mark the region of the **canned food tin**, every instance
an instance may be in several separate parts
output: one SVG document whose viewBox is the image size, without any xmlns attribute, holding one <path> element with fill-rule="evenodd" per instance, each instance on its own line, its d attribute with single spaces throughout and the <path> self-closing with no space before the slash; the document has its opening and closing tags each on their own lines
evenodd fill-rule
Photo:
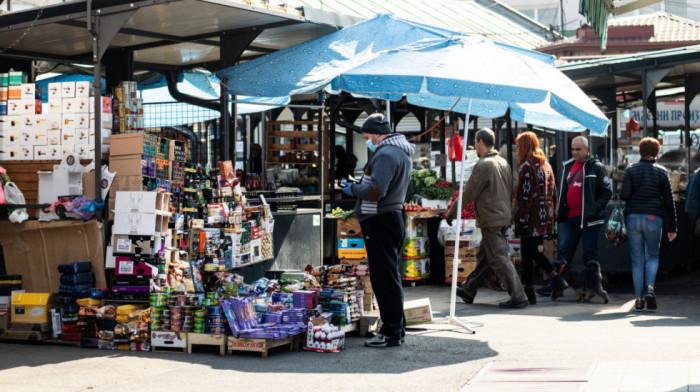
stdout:
<svg viewBox="0 0 700 392">
<path fill-rule="evenodd" d="M 206 306 L 207 316 L 217 316 L 223 314 L 223 310 L 222 310 L 221 306 L 215 305 L 217 306 Z"/>
<path fill-rule="evenodd" d="M 223 324 L 212 324 L 205 327 L 205 332 L 208 333 L 217 334 L 221 334 L 225 333 L 225 325 Z"/>
<path fill-rule="evenodd" d="M 226 319 L 224 316 L 218 315 L 216 316 L 208 316 L 207 319 L 207 325 L 217 324 L 221 324 L 226 323 Z"/>
</svg>

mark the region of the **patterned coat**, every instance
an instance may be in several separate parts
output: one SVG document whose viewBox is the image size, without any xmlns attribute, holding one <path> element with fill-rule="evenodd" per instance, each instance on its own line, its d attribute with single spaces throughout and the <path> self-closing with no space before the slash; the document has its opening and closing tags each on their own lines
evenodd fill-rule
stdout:
<svg viewBox="0 0 700 392">
<path fill-rule="evenodd" d="M 519 166 L 518 184 L 515 196 L 515 233 L 519 238 L 536 237 L 553 234 L 557 208 L 557 191 L 551 166 L 547 162 L 541 163 L 535 160 L 527 160 Z"/>
</svg>

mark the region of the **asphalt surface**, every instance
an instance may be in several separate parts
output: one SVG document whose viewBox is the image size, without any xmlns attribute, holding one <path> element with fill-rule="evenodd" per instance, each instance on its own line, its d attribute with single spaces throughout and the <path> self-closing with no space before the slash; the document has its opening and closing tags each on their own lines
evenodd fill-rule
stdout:
<svg viewBox="0 0 700 392">
<path fill-rule="evenodd" d="M 634 369 L 637 363 L 660 363 L 672 367 L 700 360 L 700 270 L 658 277 L 656 289 L 659 309 L 655 312 L 632 312 L 634 300 L 629 276 L 618 277 L 608 282 L 611 303 L 604 304 L 596 297 L 589 303 L 576 302 L 573 291 L 569 289 L 564 297 L 556 301 L 540 297 L 537 305 L 517 310 L 498 309 L 497 303 L 507 299 L 506 293 L 483 288 L 479 291 L 474 304 L 456 303 L 456 317 L 474 326 L 475 335 L 448 323 L 450 286 L 421 286 L 405 288 L 406 300 L 430 297 L 435 323 L 410 330 L 404 346 L 384 349 L 366 348 L 362 337 L 348 337 L 346 349 L 338 354 L 274 350 L 266 360 L 254 353 L 238 353 L 231 356 L 219 357 L 213 348 L 201 347 L 191 355 L 167 352 L 146 353 L 92 350 L 66 346 L 0 343 L 0 391 L 169 391 L 223 390 L 228 389 L 291 391 L 316 390 L 343 391 L 448 391 L 471 390 L 468 384 L 484 369 L 497 363 L 592 363 L 596 361 L 627 364 Z M 682 379 L 679 391 L 700 390 L 700 385 L 684 385 Z M 527 385 L 511 384 L 508 390 L 530 390 Z"/>
</svg>

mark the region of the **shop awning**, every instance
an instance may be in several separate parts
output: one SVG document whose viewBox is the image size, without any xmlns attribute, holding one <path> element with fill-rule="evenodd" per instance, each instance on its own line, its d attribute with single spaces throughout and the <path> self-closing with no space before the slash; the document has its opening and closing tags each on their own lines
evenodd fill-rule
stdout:
<svg viewBox="0 0 700 392">
<path fill-rule="evenodd" d="M 109 44 L 109 50 L 132 51 L 135 67 L 144 69 L 189 68 L 200 66 L 219 69 L 221 35 L 234 36 L 259 33 L 241 55 L 241 59 L 257 57 L 319 36 L 358 22 L 359 18 L 313 9 L 270 6 L 238 0 L 160 0 L 138 1 L 114 0 L 92 0 L 92 10 L 99 10 L 101 16 L 133 13 L 119 29 L 115 37 Z M 56 61 L 62 63 L 77 63 L 92 64 L 93 38 L 87 28 L 87 0 L 81 0 L 0 15 L 0 46 L 3 50 L 0 57 L 7 57 Z"/>
</svg>

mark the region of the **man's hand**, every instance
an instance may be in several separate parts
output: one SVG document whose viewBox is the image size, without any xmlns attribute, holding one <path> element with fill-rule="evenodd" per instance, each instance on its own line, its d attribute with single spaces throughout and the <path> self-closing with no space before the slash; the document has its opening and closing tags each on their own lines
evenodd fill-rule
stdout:
<svg viewBox="0 0 700 392">
<path fill-rule="evenodd" d="M 668 232 L 668 238 L 669 242 L 672 242 L 677 236 L 677 232 Z"/>
<path fill-rule="evenodd" d="M 341 183 L 341 188 L 342 192 L 351 197 L 353 197 L 355 196 L 352 191 L 351 186 L 352 184 L 353 183 L 344 181 L 344 182 Z"/>
</svg>

